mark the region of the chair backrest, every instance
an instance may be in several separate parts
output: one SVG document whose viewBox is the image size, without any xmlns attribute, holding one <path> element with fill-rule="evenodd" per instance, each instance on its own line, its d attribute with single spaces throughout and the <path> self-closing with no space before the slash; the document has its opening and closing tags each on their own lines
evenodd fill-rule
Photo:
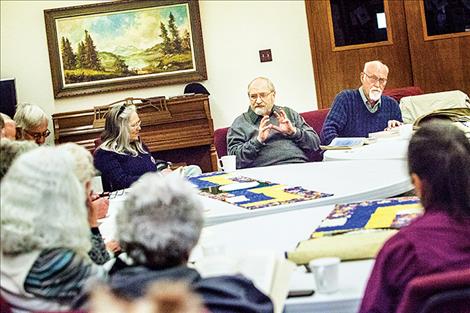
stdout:
<svg viewBox="0 0 470 313">
<path fill-rule="evenodd" d="M 319 136 L 321 132 L 326 118 L 330 110 L 329 108 L 325 109 L 322 109 L 314 111 L 308 111 L 299 114 L 303 117 L 307 124 L 311 126 Z M 321 150 L 313 152 L 307 153 L 307 155 L 310 161 L 323 161 L 323 154 Z"/>
<path fill-rule="evenodd" d="M 311 127 L 320 135 L 324 122 L 329 111 L 329 109 L 320 109 L 322 110 L 310 111 L 304 112 L 300 114 Z M 219 128 L 214 131 L 214 144 L 219 158 L 227 154 L 227 134 L 229 127 L 225 128 Z M 318 152 L 308 154 L 310 161 L 322 161 L 322 155 Z"/>
<path fill-rule="evenodd" d="M 384 95 L 389 96 L 393 98 L 399 103 L 401 99 L 401 98 L 405 97 L 410 96 L 420 95 L 424 93 L 423 91 L 420 87 L 412 86 L 408 86 L 410 87 L 405 87 L 389 89 L 385 89 L 383 92 Z"/>
<path fill-rule="evenodd" d="M 214 144 L 219 158 L 223 156 L 227 155 L 227 133 L 229 128 L 227 127 L 225 128 L 220 128 L 215 130 L 214 133 Z"/>
<path fill-rule="evenodd" d="M 445 313 L 443 312 L 461 313 L 470 311 L 470 269 L 446 272 L 416 277 L 409 282 L 406 288 L 402 299 L 396 312 L 399 313 Z"/>
<path fill-rule="evenodd" d="M 301 113 L 299 114 L 303 117 L 307 124 L 311 126 L 319 136 L 323 126 L 324 122 L 330 110 L 329 108 L 326 109 L 322 109 L 313 111 L 309 111 Z"/>
<path fill-rule="evenodd" d="M 10 306 L 3 297 L 0 296 L 0 312 L 3 313 L 11 313 L 12 311 Z"/>
</svg>

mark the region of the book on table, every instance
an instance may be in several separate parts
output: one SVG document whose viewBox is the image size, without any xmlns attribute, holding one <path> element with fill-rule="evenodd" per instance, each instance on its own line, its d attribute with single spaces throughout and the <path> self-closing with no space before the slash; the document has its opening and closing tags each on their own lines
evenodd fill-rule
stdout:
<svg viewBox="0 0 470 313">
<path fill-rule="evenodd" d="M 275 313 L 282 313 L 289 289 L 289 282 L 295 268 L 295 264 L 269 251 L 261 251 L 253 252 L 251 251 L 243 254 L 221 255 L 204 257 L 196 261 L 194 266 L 200 273 L 202 277 L 225 275 L 241 274 L 252 281 L 256 287 L 269 297 L 273 303 Z"/>
<path fill-rule="evenodd" d="M 373 143 L 375 141 L 368 138 L 362 137 L 335 137 L 329 145 L 320 145 L 321 150 L 345 150 L 350 149 L 364 145 Z"/>
</svg>

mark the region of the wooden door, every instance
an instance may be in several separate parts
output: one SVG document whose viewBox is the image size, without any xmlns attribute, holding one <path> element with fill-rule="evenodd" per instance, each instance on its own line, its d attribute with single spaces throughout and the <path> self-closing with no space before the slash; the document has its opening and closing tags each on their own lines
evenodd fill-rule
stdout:
<svg viewBox="0 0 470 313">
<path fill-rule="evenodd" d="M 338 47 L 335 42 L 334 31 L 331 9 L 331 4 L 329 0 L 305 0 L 309 31 L 317 97 L 319 109 L 330 107 L 336 94 L 344 89 L 356 88 L 360 86 L 360 73 L 365 62 L 372 60 L 380 60 L 389 66 L 390 70 L 388 79 L 387 88 L 403 87 L 413 85 L 413 81 L 408 44 L 408 38 L 405 17 L 404 5 L 402 1 L 392 1 L 384 0 L 383 4 L 385 11 L 387 30 L 387 40 L 380 42 L 351 45 Z M 375 3 L 382 1 L 376 0 Z"/>
<path fill-rule="evenodd" d="M 460 32 L 451 33 L 439 35 L 429 35 L 426 23 L 425 9 L 423 1 L 405 1 L 404 5 L 406 14 L 406 21 L 408 29 L 409 43 L 413 72 L 413 80 L 415 85 L 420 87 L 426 92 L 434 92 L 458 89 L 470 95 L 470 29 L 465 31 L 466 27 L 462 27 Z M 467 10 L 465 18 L 467 25 L 470 25 L 470 15 Z"/>
</svg>

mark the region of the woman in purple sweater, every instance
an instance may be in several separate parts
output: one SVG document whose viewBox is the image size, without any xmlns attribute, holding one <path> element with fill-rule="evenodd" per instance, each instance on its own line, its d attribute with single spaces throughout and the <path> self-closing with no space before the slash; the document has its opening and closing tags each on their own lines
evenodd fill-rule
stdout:
<svg viewBox="0 0 470 313">
<path fill-rule="evenodd" d="M 411 139 L 408 151 L 409 170 L 417 194 L 420 198 L 425 211 L 424 215 L 400 231 L 385 244 L 378 255 L 365 292 L 360 312 L 396 312 L 406 286 L 414 277 L 435 273 L 470 268 L 470 142 L 462 131 L 448 122 L 434 121 L 423 125 Z"/>
<path fill-rule="evenodd" d="M 162 160 L 155 160 L 147 148 L 140 139 L 139 134 L 141 127 L 141 122 L 134 105 L 127 106 L 124 104 L 113 106 L 107 114 L 105 125 L 105 129 L 101 135 L 102 143 L 95 153 L 94 158 L 94 165 L 101 173 L 104 191 L 111 191 L 128 188 L 134 182 L 140 178 L 144 173 L 159 171 L 163 173 L 171 172 L 170 163 Z M 202 172 L 198 166 L 192 165 L 183 168 L 182 172 L 184 176 L 191 176 L 198 175 Z"/>
</svg>

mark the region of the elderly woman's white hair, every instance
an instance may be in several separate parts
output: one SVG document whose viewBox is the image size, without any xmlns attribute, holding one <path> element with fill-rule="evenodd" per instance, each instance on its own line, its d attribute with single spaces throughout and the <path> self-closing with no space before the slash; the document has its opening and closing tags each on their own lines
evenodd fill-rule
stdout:
<svg viewBox="0 0 470 313">
<path fill-rule="evenodd" d="M 191 250 L 196 244 L 199 238 L 203 224 L 202 205 L 197 197 L 196 188 L 179 175 L 174 174 L 165 176 L 154 173 L 147 173 L 132 185 L 125 201 L 123 209 L 119 211 L 117 218 L 117 227 L 119 239 L 121 246 L 136 263 L 158 268 L 165 268 L 180 265 L 187 261 Z"/>
<path fill-rule="evenodd" d="M 75 143 L 68 143 L 62 144 L 56 147 L 60 150 L 63 150 L 71 154 L 74 160 L 74 171 L 77 177 L 82 184 L 84 184 L 92 179 L 96 171 L 93 165 L 93 158 L 90 152 L 83 147 Z"/>
<path fill-rule="evenodd" d="M 91 245 L 84 190 L 73 171 L 74 160 L 68 153 L 52 147 L 40 147 L 24 154 L 17 158 L 1 182 L 1 239 L 2 253 L 9 254 L 20 254 L 32 251 L 53 248 L 68 248 L 86 257 Z"/>
<path fill-rule="evenodd" d="M 38 106 L 34 104 L 26 103 L 22 103 L 17 106 L 16 112 L 14 116 L 14 120 L 16 123 L 16 127 L 27 130 L 36 128 L 42 124 L 48 122 L 48 115 Z"/>
<path fill-rule="evenodd" d="M 118 104 L 113 106 L 106 115 L 105 128 L 101 136 L 102 143 L 100 147 L 101 149 L 123 154 L 130 154 L 134 156 L 138 156 L 138 152 L 146 154 L 148 153 L 143 147 L 141 140 L 133 141 L 131 142 L 130 134 L 131 130 L 129 124 L 130 119 L 132 114 L 137 112 L 135 105 Z"/>
<path fill-rule="evenodd" d="M 37 144 L 31 141 L 20 141 L 5 139 L 0 140 L 0 180 L 2 180 L 5 175 L 15 159 L 20 155 L 24 153 L 33 149 L 37 148 L 38 146 Z"/>
</svg>

